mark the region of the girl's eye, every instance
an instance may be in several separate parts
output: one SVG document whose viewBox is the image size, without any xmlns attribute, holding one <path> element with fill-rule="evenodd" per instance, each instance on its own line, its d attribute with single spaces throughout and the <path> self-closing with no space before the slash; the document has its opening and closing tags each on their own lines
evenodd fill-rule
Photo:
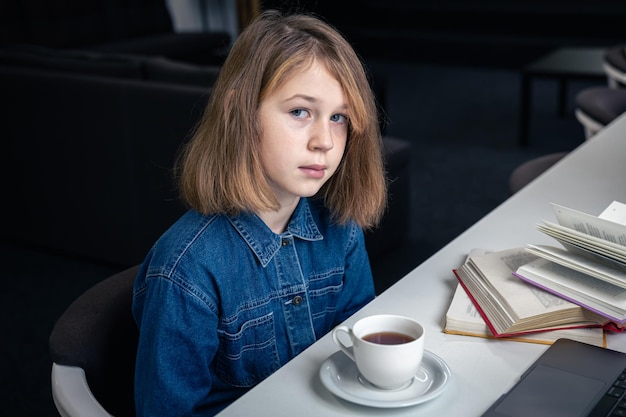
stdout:
<svg viewBox="0 0 626 417">
<path fill-rule="evenodd" d="M 291 114 L 297 118 L 304 118 L 308 116 L 308 112 L 306 110 L 302 109 L 293 109 L 295 110 L 291 110 Z"/>
<path fill-rule="evenodd" d="M 331 121 L 339 123 L 343 123 L 342 124 L 347 122 L 348 118 L 347 116 L 340 114 L 336 114 L 331 117 Z"/>
</svg>

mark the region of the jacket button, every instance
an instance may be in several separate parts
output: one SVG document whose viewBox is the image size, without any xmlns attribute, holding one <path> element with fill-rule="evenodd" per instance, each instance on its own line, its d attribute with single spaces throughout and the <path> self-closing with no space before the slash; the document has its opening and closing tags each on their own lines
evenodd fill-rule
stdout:
<svg viewBox="0 0 626 417">
<path fill-rule="evenodd" d="M 302 304 L 303 300 L 303 299 L 300 295 L 296 296 L 292 299 L 292 304 L 296 306 Z"/>
<path fill-rule="evenodd" d="M 283 247 L 284 246 L 288 246 L 289 244 L 289 239 L 285 238 L 283 238 L 281 243 Z"/>
</svg>

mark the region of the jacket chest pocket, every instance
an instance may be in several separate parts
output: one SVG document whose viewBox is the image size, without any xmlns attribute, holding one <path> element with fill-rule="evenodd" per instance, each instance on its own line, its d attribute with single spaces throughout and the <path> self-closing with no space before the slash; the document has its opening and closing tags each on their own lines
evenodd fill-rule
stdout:
<svg viewBox="0 0 626 417">
<path fill-rule="evenodd" d="M 273 312 L 265 315 L 253 318 L 247 318 L 231 323 L 223 328 L 218 329 L 219 345 L 216 361 L 216 373 L 224 382 L 240 387 L 249 387 L 253 386 L 270 375 L 280 367 L 280 362 L 276 342 L 274 318 Z"/>
</svg>

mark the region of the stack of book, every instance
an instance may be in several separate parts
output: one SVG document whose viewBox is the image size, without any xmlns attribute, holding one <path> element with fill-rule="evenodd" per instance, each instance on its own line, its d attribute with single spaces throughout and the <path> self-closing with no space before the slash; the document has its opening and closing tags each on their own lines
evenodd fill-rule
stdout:
<svg viewBox="0 0 626 417">
<path fill-rule="evenodd" d="M 622 331 L 626 326 L 626 205 L 615 201 L 598 217 L 553 204 L 553 209 L 559 224 L 545 221 L 537 229 L 558 240 L 564 248 L 541 245 L 533 245 L 493 252 L 473 250 L 464 264 L 453 270 L 459 282 L 446 316 L 444 332 L 549 344 L 562 337 L 606 347 L 605 331 Z"/>
</svg>

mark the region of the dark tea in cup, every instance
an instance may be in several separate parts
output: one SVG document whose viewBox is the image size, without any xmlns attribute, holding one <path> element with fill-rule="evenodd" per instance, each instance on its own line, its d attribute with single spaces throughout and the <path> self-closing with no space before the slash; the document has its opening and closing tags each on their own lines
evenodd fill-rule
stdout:
<svg viewBox="0 0 626 417">
<path fill-rule="evenodd" d="M 412 342 L 417 338 L 401 333 L 388 331 L 378 332 L 366 335 L 361 338 L 364 340 L 370 342 L 379 344 L 392 345 L 402 344 Z"/>
</svg>

